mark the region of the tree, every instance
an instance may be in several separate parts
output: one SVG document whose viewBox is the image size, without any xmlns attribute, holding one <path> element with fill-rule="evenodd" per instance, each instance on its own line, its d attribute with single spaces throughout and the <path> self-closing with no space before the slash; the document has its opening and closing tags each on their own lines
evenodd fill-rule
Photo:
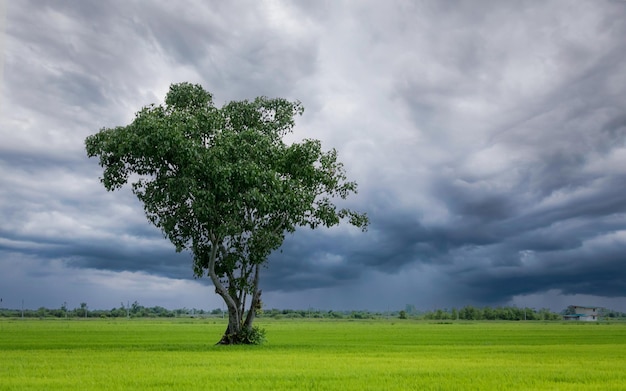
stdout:
<svg viewBox="0 0 626 391">
<path fill-rule="evenodd" d="M 479 309 L 474 307 L 470 305 L 468 305 L 464 307 L 459 311 L 459 317 L 460 319 L 471 320 L 480 320 L 481 316 L 481 313 Z"/>
<path fill-rule="evenodd" d="M 356 192 L 357 184 L 347 180 L 343 166 L 338 160 L 336 150 L 323 151 L 319 140 L 308 139 L 288 145 L 282 139 L 293 130 L 295 115 L 302 115 L 303 109 L 299 102 L 260 97 L 252 101 L 233 101 L 220 108 L 214 106 L 211 94 L 198 85 L 183 83 L 171 85 L 163 105 L 150 105 L 139 111 L 128 126 L 102 129 L 85 140 L 88 157 L 97 157 L 104 170 L 101 180 L 106 189 L 110 191 L 120 188 L 132 179 L 132 190 L 142 203 L 147 217 L 174 245 L 177 251 L 188 250 L 193 254 L 193 274 L 198 278 L 208 275 L 228 309 L 229 323 L 221 342 L 225 344 L 250 343 L 260 337 L 258 330 L 252 327 L 256 311 L 262 307 L 259 274 L 270 253 L 281 246 L 287 233 L 293 233 L 298 226 L 314 227 L 338 225 L 343 219 L 365 231 L 368 221 L 366 215 L 336 206 L 334 202 Z"/>
</svg>

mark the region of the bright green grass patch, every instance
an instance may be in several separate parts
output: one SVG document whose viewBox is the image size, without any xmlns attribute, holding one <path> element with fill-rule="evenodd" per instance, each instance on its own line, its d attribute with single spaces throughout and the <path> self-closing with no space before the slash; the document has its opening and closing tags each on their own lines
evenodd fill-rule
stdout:
<svg viewBox="0 0 626 391">
<path fill-rule="evenodd" d="M 90 321 L 64 320 L 0 320 L 0 390 L 51 389 L 119 390 L 138 389 L 158 390 L 189 389 L 244 390 L 412 390 L 473 390 L 510 389 L 587 390 L 625 390 L 626 384 L 626 324 L 573 323 L 491 322 L 440 324 L 409 321 L 262 321 L 258 324 L 267 330 L 268 342 L 262 346 L 214 346 L 226 327 L 222 320 L 94 320 Z"/>
</svg>

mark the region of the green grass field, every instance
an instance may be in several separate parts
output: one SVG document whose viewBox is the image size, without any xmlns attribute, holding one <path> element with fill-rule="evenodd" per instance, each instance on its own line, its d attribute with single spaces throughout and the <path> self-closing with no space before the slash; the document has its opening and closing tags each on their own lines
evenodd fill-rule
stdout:
<svg viewBox="0 0 626 391">
<path fill-rule="evenodd" d="M 494 389 L 549 390 L 626 390 L 626 323 L 465 322 L 442 324 L 405 320 L 350 321 L 298 320 L 270 321 L 262 320 L 257 323 L 266 329 L 268 341 L 263 346 L 214 346 L 226 326 L 221 319 L 123 320 L 21 320 L 0 320 L 0 390 L 178 390 L 182 389 L 249 390 L 490 390 Z"/>
</svg>

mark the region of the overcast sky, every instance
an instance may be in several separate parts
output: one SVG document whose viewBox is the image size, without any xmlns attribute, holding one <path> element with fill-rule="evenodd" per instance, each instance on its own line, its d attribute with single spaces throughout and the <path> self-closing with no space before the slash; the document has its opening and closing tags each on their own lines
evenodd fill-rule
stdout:
<svg viewBox="0 0 626 391">
<path fill-rule="evenodd" d="M 603 306 L 626 311 L 626 1 L 284 1 L 32 1 L 0 1 L 0 74 L 0 295 L 3 308 L 59 307 L 66 301 L 71 309 L 86 301 L 91 308 L 112 308 L 131 300 L 144 305 L 211 309 L 223 306 L 208 281 L 193 279 L 190 254 L 177 252 L 148 221 L 128 188 L 108 194 L 98 180 L 102 172 L 95 159 L 87 159 L 83 139 L 102 128 L 128 124 L 141 106 L 162 102 L 171 83 L 187 81 L 201 84 L 214 95 L 217 104 L 264 95 L 300 100 L 306 109 L 290 139 L 316 138 L 337 149 L 350 178 L 359 182 L 359 193 L 343 204 L 369 214 L 372 223 L 367 234 L 344 226 L 313 231 L 302 229 L 287 237 L 281 252 L 272 255 L 261 281 L 265 305 L 270 308 L 399 309 L 410 303 L 421 309 L 470 305 L 515 305 L 560 310 L 570 304 Z"/>
</svg>

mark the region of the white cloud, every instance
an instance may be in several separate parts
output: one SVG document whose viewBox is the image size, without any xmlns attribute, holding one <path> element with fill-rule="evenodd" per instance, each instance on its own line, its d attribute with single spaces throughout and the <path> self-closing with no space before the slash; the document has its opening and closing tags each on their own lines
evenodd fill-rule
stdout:
<svg viewBox="0 0 626 391">
<path fill-rule="evenodd" d="M 81 269 L 69 268 L 60 260 L 42 264 L 39 260 L 19 254 L 6 254 L 0 261 L 0 283 L 2 287 L 3 307 L 10 308 L 21 308 L 21 299 L 24 299 L 26 308 L 36 308 L 43 306 L 50 308 L 59 308 L 66 301 L 69 308 L 79 307 L 80 302 L 86 302 L 92 309 L 110 309 L 128 301 L 132 302 L 136 301 L 145 306 L 163 306 L 170 309 L 186 307 L 191 308 L 213 309 L 222 306 L 217 296 L 213 295 L 213 288 L 198 281 L 159 277 L 141 272 L 117 272 L 89 269 Z"/>
</svg>

